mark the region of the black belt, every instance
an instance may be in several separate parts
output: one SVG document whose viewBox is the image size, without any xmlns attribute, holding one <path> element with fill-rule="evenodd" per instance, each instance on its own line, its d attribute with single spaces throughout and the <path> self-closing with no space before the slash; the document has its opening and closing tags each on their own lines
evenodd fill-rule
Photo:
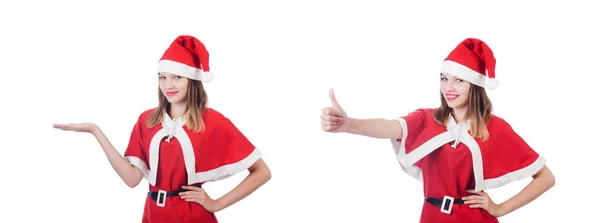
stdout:
<svg viewBox="0 0 600 223">
<path fill-rule="evenodd" d="M 181 190 L 177 190 L 168 192 L 164 191 L 166 192 L 161 191 L 157 192 L 148 192 L 147 194 L 152 200 L 157 201 L 159 196 L 159 193 L 161 193 L 161 196 L 168 197 L 174 196 L 178 196 L 180 192 L 190 191 L 185 189 L 179 189 Z"/>
<path fill-rule="evenodd" d="M 455 204 L 464 204 L 464 200 L 458 198 L 454 198 L 447 196 L 443 197 L 445 198 L 425 198 L 425 201 L 434 205 L 439 208 L 441 212 L 448 214 L 450 214 L 452 209 L 452 205 Z"/>
<path fill-rule="evenodd" d="M 158 206 L 163 207 L 164 207 L 166 199 L 166 197 L 178 196 L 180 194 L 179 193 L 188 191 L 190 190 L 184 189 L 178 189 L 180 190 L 170 191 L 169 192 L 162 190 L 160 190 L 156 192 L 151 192 L 153 191 L 148 192 L 147 195 L 149 197 L 153 200 L 156 201 Z M 201 185 L 195 185 L 193 186 L 201 187 Z"/>
</svg>

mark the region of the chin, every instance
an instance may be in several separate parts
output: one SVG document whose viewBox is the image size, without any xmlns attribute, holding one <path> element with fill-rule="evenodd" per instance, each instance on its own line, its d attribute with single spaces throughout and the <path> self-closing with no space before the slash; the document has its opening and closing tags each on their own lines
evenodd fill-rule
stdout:
<svg viewBox="0 0 600 223">
<path fill-rule="evenodd" d="M 448 108 L 449 106 L 450 108 L 455 109 L 459 107 L 463 107 L 460 105 L 462 105 L 461 103 L 453 102 L 449 102 L 447 101 Z"/>
<path fill-rule="evenodd" d="M 182 99 L 168 99 L 167 97 L 167 101 L 172 104 L 184 102 L 184 100 Z"/>
</svg>

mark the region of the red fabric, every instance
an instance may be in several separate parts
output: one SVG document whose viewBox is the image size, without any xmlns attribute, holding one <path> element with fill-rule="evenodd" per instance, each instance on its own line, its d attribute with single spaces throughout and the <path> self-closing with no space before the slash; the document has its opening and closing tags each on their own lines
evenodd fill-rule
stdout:
<svg viewBox="0 0 600 223">
<path fill-rule="evenodd" d="M 489 78 L 495 78 L 495 72 L 496 60 L 494 56 L 492 51 L 486 43 L 478 39 L 472 38 L 467 38 L 460 43 L 453 51 L 451 51 L 445 60 L 448 60 L 456 62 L 470 68 L 475 71 L 485 76 L 486 72 Z"/>
<path fill-rule="evenodd" d="M 485 179 L 491 179 L 500 177 L 508 173 L 519 170 L 529 165 L 538 159 L 541 156 L 525 142 L 506 121 L 499 117 L 495 116 L 488 124 L 488 129 L 490 136 L 488 140 L 484 142 L 477 140 L 483 150 L 485 150 L 485 156 L 482 157 L 484 165 L 484 173 Z"/>
<path fill-rule="evenodd" d="M 169 60 L 185 64 L 191 67 L 203 70 L 205 72 L 210 72 L 209 61 L 209 54 L 204 44 L 196 38 L 192 36 L 186 35 L 181 35 L 176 38 L 171 44 L 168 49 L 164 53 L 160 60 Z"/>
<path fill-rule="evenodd" d="M 215 110 L 209 108 L 203 115 L 205 129 L 203 133 L 194 133 L 185 126 L 183 127 L 192 144 L 195 155 L 196 172 L 206 171 L 237 162 L 245 158 L 255 150 L 254 146 L 233 124 L 230 120 Z M 201 222 L 206 223 L 217 222 L 214 214 L 207 211 L 200 205 L 196 203 L 190 203 L 177 196 L 167 198 L 165 207 L 156 206 L 156 201 L 147 198 L 144 209 L 143 222 L 154 223 Z M 169 143 L 163 139 L 160 143 L 158 168 L 156 186 L 149 185 L 149 191 L 163 190 L 168 191 L 178 190 L 184 185 L 188 185 L 188 179 L 182 149 L 178 139 L 174 136 Z M 148 156 L 151 139 L 162 127 L 160 124 L 148 129 L 146 125 L 153 109 L 142 113 L 133 129 L 129 145 L 124 156 L 134 156 L 140 158 L 149 167 Z"/>
<path fill-rule="evenodd" d="M 451 147 L 452 141 L 438 148 L 414 164 L 421 168 L 423 179 L 423 189 L 424 197 L 441 198 L 449 196 L 460 198 L 471 195 L 467 190 L 475 188 L 475 183 L 473 171 L 473 164 L 470 150 L 465 144 L 461 143 L 455 149 Z M 476 139 L 481 151 L 484 173 L 484 179 L 496 178 L 513 171 L 522 169 L 533 163 L 540 156 L 520 138 L 505 121 L 493 115 L 487 126 L 490 136 L 487 142 Z M 407 154 L 426 142 L 433 137 L 447 131 L 446 126 L 439 125 L 433 118 L 432 114 L 436 109 L 420 109 L 403 117 L 407 124 L 407 136 L 405 144 Z M 424 201 L 421 216 L 421 223 L 436 222 L 458 222 L 463 223 L 476 222 L 480 223 L 489 222 L 498 222 L 498 220 L 483 209 L 471 208 L 463 204 L 454 204 L 451 215 L 440 212 L 439 208 Z"/>
<path fill-rule="evenodd" d="M 157 206 L 155 201 L 147 197 L 144 208 L 143 223 L 165 223 L 169 222 L 176 223 L 182 222 L 214 223 L 218 222 L 214 214 L 207 211 L 198 203 L 188 202 L 182 199 L 178 196 L 175 196 L 166 198 L 165 207 L 161 207 Z M 180 190 L 183 185 L 187 185 L 187 174 L 184 163 L 184 159 L 180 145 L 175 137 L 169 143 L 162 140 L 159 152 L 159 162 L 156 186 L 149 185 L 149 191 L 157 191 L 160 189 L 167 191 Z"/>
<path fill-rule="evenodd" d="M 204 134 L 194 134 L 194 139 L 188 131 L 195 151 L 196 160 L 196 171 L 199 172 L 207 171 L 222 166 L 235 163 L 240 161 L 247 157 L 254 151 L 255 147 L 235 125 L 227 118 L 220 113 L 210 108 L 204 113 L 204 118 L 206 130 Z"/>
</svg>

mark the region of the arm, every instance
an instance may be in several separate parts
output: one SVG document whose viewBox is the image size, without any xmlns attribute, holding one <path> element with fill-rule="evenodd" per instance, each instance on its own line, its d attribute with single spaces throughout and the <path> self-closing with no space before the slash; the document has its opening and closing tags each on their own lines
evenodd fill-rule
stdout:
<svg viewBox="0 0 600 223">
<path fill-rule="evenodd" d="M 540 196 L 545 192 L 555 185 L 555 179 L 548 167 L 544 165 L 544 166 L 539 172 L 532 176 L 533 180 L 522 190 L 514 196 L 499 205 L 501 212 L 500 216 L 508 214 L 520 208 L 534 200 Z"/>
<path fill-rule="evenodd" d="M 402 138 L 403 133 L 402 128 L 399 122 L 395 120 L 388 120 L 380 118 L 372 119 L 361 119 L 351 118 L 347 117 L 347 124 L 348 126 L 346 132 L 353 134 L 361 135 L 376 138 L 395 139 Z"/>
<path fill-rule="evenodd" d="M 92 133 L 95 137 L 101 146 L 110 163 L 113 168 L 125 183 L 131 188 L 133 188 L 138 185 L 142 178 L 143 174 L 141 170 L 136 167 L 132 165 L 120 154 L 116 150 L 105 135 L 100 128 L 94 125 Z"/>
<path fill-rule="evenodd" d="M 246 197 L 252 193 L 265 183 L 271 178 L 271 174 L 269 169 L 265 162 L 261 159 L 260 159 L 251 166 L 247 169 L 250 173 L 245 179 L 228 193 L 224 195 L 220 198 L 216 200 L 217 206 L 218 207 L 216 211 L 222 210 L 236 203 L 242 199 Z"/>
</svg>

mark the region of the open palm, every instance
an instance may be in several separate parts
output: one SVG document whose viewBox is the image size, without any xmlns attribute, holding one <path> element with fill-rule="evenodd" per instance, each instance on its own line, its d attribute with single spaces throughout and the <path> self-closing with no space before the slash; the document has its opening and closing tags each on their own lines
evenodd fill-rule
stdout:
<svg viewBox="0 0 600 223">
<path fill-rule="evenodd" d="M 95 124 L 87 122 L 83 122 L 85 123 L 79 123 L 59 124 L 54 124 L 53 127 L 57 129 L 60 129 L 65 131 L 82 132 L 86 132 L 90 133 L 94 132 L 97 128 L 97 126 Z"/>
</svg>

